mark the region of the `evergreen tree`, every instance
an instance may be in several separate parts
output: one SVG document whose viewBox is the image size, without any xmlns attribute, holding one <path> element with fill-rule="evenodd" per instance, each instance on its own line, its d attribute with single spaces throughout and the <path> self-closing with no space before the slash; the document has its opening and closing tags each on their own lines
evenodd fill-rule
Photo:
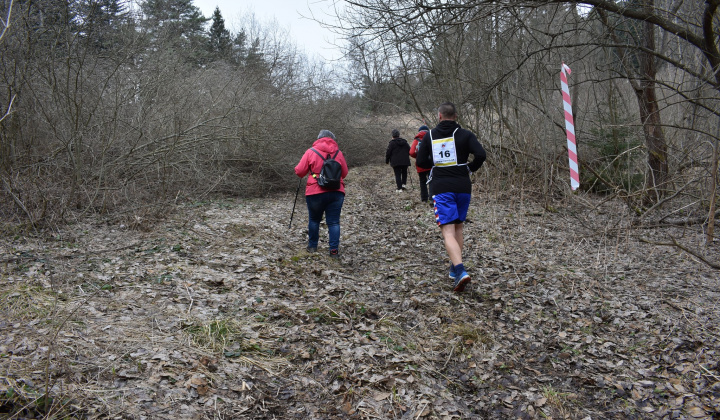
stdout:
<svg viewBox="0 0 720 420">
<path fill-rule="evenodd" d="M 247 36 L 243 28 L 241 31 L 235 35 L 232 45 L 232 51 L 230 61 L 234 64 L 239 65 L 246 61 L 247 48 L 246 44 L 247 40 Z"/>
<path fill-rule="evenodd" d="M 142 27 L 151 34 L 155 48 L 165 50 L 169 48 L 177 51 L 186 60 L 197 63 L 202 62 L 202 54 L 207 51 L 207 35 L 204 29 L 205 24 L 208 20 L 192 2 L 192 0 L 145 0 L 141 5 L 141 9 L 144 16 Z"/>
<path fill-rule="evenodd" d="M 230 32 L 226 29 L 224 20 L 220 11 L 219 7 L 216 7 L 212 17 L 212 24 L 209 30 L 208 48 L 211 60 L 224 59 L 229 59 L 232 52 L 232 45 Z"/>
<path fill-rule="evenodd" d="M 80 0 L 78 3 L 78 12 L 81 24 L 81 35 L 85 37 L 89 46 L 98 50 L 105 50 L 122 45 L 119 35 L 122 30 L 123 24 L 127 22 L 128 15 L 125 7 L 121 0 Z"/>
<path fill-rule="evenodd" d="M 16 3 L 16 9 L 24 12 L 15 15 L 23 17 L 23 25 L 27 28 L 28 44 L 32 50 L 36 50 L 42 55 L 46 54 L 45 49 L 51 49 L 56 53 L 62 51 L 68 52 L 70 42 L 77 31 L 77 13 L 72 2 L 64 0 L 46 0 L 41 2 L 29 0 L 22 0 Z"/>
</svg>

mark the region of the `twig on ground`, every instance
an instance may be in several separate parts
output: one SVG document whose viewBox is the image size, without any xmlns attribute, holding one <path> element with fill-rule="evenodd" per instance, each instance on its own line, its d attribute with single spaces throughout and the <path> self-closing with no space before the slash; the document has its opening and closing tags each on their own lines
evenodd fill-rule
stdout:
<svg viewBox="0 0 720 420">
<path fill-rule="evenodd" d="M 676 239 L 671 236 L 672 243 L 658 242 L 654 242 L 644 238 L 639 238 L 640 241 L 646 243 L 654 245 L 665 246 L 674 246 L 686 252 L 695 257 L 710 267 L 714 269 L 720 270 L 720 264 L 714 263 L 708 260 L 700 255 L 696 252 L 678 243 Z"/>
<path fill-rule="evenodd" d="M 192 308 L 194 301 L 187 285 L 185 285 L 185 288 L 189 298 L 190 298 L 190 305 L 189 305 L 187 313 L 189 314 Z"/>
</svg>

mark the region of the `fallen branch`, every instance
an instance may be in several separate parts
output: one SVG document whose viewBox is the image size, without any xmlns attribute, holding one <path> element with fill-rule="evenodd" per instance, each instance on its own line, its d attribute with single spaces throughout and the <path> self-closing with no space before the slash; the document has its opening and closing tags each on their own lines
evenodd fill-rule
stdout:
<svg viewBox="0 0 720 420">
<path fill-rule="evenodd" d="M 693 179 L 687 183 L 670 196 L 658 201 L 658 202 L 648 209 L 642 214 L 640 216 L 641 220 L 651 212 L 665 203 L 671 200 L 677 196 L 688 186 L 697 181 Z"/>
<path fill-rule="evenodd" d="M 693 218 L 682 219 L 665 221 L 665 223 L 677 226 L 686 226 L 698 224 L 703 224 L 709 221 L 709 217 L 706 215 Z M 714 219 L 720 218 L 720 209 L 714 213 Z M 663 218 L 658 221 L 663 222 L 665 218 Z"/>
<path fill-rule="evenodd" d="M 705 258 L 700 255 L 696 252 L 678 243 L 676 239 L 671 236 L 672 243 L 658 242 L 654 242 L 644 238 L 639 238 L 640 241 L 646 243 L 654 245 L 665 246 L 674 246 L 686 252 L 700 260 L 706 264 L 710 267 L 714 269 L 720 270 L 720 264 L 709 261 Z"/>
</svg>

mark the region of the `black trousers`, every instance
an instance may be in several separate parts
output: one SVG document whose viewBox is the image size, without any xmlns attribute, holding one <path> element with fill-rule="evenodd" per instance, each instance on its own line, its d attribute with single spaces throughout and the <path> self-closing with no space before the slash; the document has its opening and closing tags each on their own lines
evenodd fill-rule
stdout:
<svg viewBox="0 0 720 420">
<path fill-rule="evenodd" d="M 423 202 L 427 202 L 428 200 L 428 191 L 427 182 L 428 176 L 430 172 L 428 171 L 424 171 L 426 172 L 419 172 L 418 174 L 420 183 L 421 201 Z"/>
<path fill-rule="evenodd" d="M 407 181 L 407 172 L 408 166 L 394 166 L 393 168 L 395 176 L 397 187 L 398 190 L 402 189 L 402 185 L 406 185 Z"/>
</svg>

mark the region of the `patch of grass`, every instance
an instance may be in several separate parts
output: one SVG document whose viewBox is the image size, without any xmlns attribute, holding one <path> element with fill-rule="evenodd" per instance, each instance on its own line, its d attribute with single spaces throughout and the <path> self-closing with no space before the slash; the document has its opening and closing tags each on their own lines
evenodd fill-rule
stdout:
<svg viewBox="0 0 720 420">
<path fill-rule="evenodd" d="M 196 208 L 205 206 L 211 203 L 209 202 L 211 201 L 204 201 L 200 200 L 202 201 L 195 201 L 189 204 L 188 206 L 192 208 Z"/>
<path fill-rule="evenodd" d="M 460 337 L 463 343 L 467 345 L 471 345 L 475 343 L 479 343 L 488 344 L 492 342 L 491 338 L 486 334 L 479 328 L 475 326 L 466 324 L 455 324 L 450 327 L 450 332 L 453 336 Z"/>
<path fill-rule="evenodd" d="M 65 419 L 72 419 L 85 418 L 84 413 L 78 411 L 79 407 L 71 399 L 66 396 L 51 396 L 47 395 L 39 389 L 31 387 L 27 384 L 21 383 L 8 378 L 3 378 L 4 380 L 0 382 L 0 389 L 5 389 L 0 395 L 0 417 L 9 419 L 22 418 Z"/>
<path fill-rule="evenodd" d="M 329 324 L 339 322 L 344 322 L 345 318 L 341 316 L 335 311 L 329 308 L 325 307 L 326 308 L 310 308 L 305 311 L 305 313 L 312 317 L 313 321 L 317 323 L 324 324 Z"/>
<path fill-rule="evenodd" d="M 368 310 L 363 303 L 356 302 L 356 301 L 351 300 L 345 302 L 344 307 L 344 313 L 348 315 L 352 319 L 356 319 L 360 316 L 364 316 L 368 311 Z"/>
<path fill-rule="evenodd" d="M 32 319 L 47 318 L 53 310 L 54 303 L 57 299 L 57 294 L 51 290 L 37 286 L 33 286 L 25 284 L 17 284 L 5 289 L 0 295 L 0 307 L 3 307 L 12 318 L 17 319 Z"/>
<path fill-rule="evenodd" d="M 257 228 L 251 225 L 238 223 L 234 223 L 226 226 L 227 231 L 239 236 L 248 236 L 256 232 Z"/>
<path fill-rule="evenodd" d="M 232 319 L 216 319 L 205 323 L 195 323 L 184 328 L 184 330 L 189 336 L 192 342 L 198 346 L 204 348 L 217 352 L 221 352 L 236 343 L 242 341 L 242 336 L 239 323 Z"/>
<path fill-rule="evenodd" d="M 541 389 L 543 397 L 547 399 L 548 404 L 557 408 L 560 410 L 564 411 L 564 405 L 568 402 L 567 393 L 563 393 L 556 390 L 551 386 L 548 386 Z"/>
<path fill-rule="evenodd" d="M 158 245 L 156 245 L 152 247 L 144 250 L 140 250 L 139 252 L 141 252 L 147 255 L 152 254 L 158 253 L 162 251 L 161 247 Z"/>
</svg>

